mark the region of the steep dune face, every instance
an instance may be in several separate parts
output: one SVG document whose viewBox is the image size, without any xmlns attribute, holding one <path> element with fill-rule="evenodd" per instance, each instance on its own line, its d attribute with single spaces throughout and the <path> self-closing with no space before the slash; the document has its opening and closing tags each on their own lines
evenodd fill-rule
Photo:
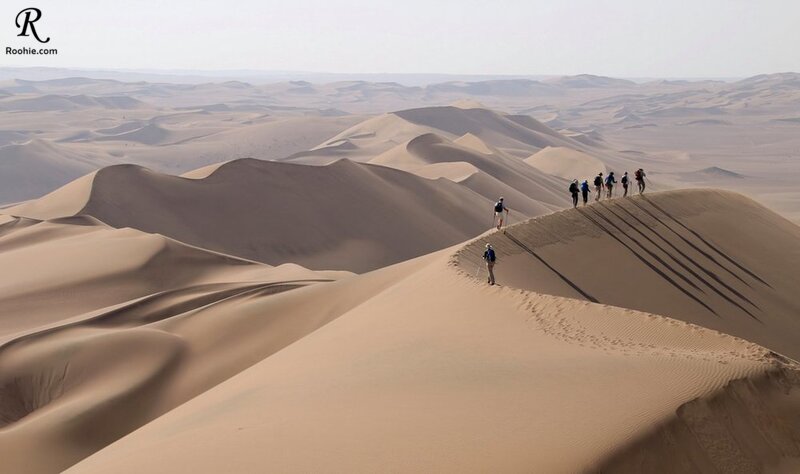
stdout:
<svg viewBox="0 0 800 474">
<path fill-rule="evenodd" d="M 450 141 L 436 134 L 426 134 L 417 137 L 386 152 L 370 160 L 370 163 L 383 165 L 414 172 L 425 169 L 428 165 L 437 163 L 460 162 L 469 163 L 499 184 L 495 189 L 472 188 L 491 200 L 496 200 L 500 196 L 504 196 L 501 187 L 511 188 L 533 200 L 541 203 L 542 207 L 561 208 L 565 203 L 565 194 L 566 184 L 561 180 L 533 169 L 520 160 L 501 153 L 482 153 Z M 509 206 L 513 206 L 516 201 L 508 200 Z M 541 214 L 525 214 L 531 216 Z M 465 185 L 470 186 L 466 180 Z"/>
<path fill-rule="evenodd" d="M 732 466 L 768 466 L 799 455 L 798 426 L 785 422 L 800 417 L 800 384 L 796 365 L 760 346 L 675 319 L 574 299 L 486 285 L 476 279 L 471 257 L 485 240 L 495 240 L 502 254 L 497 274 L 507 271 L 502 234 L 490 234 L 459 250 L 451 249 L 342 282 L 342 287 L 358 288 L 361 280 L 390 274 L 391 282 L 321 328 L 73 467 L 69 473 L 162 472 L 176 470 L 255 472 L 265 468 L 282 472 L 381 472 L 535 472 L 636 471 L 636 466 L 653 466 L 659 456 L 690 452 L 691 456 L 667 458 L 663 462 L 690 472 L 704 469 L 727 471 Z M 668 195 L 656 198 L 665 209 L 679 208 Z M 788 270 L 787 266 L 761 276 L 768 279 Z M 740 428 L 761 419 L 757 432 Z M 773 324 L 768 329 L 776 334 L 787 329 Z M 536 241 L 546 241 L 550 232 L 542 231 Z M 647 453 L 651 445 L 658 456 Z"/>
<path fill-rule="evenodd" d="M 556 213 L 512 228 L 491 238 L 503 256 L 498 268 L 502 283 L 539 292 L 572 297 L 646 311 L 681 319 L 753 341 L 796 359 L 800 359 L 797 337 L 800 332 L 800 304 L 795 296 L 800 283 L 800 228 L 758 204 L 740 195 L 720 191 L 694 190 L 669 192 L 601 203 L 573 211 Z M 477 243 L 461 254 L 475 263 L 479 247 Z"/>
<path fill-rule="evenodd" d="M 461 185 L 445 180 L 430 180 L 392 169 L 343 161 L 322 167 L 250 160 L 238 160 L 222 165 L 204 179 L 188 179 L 156 173 L 136 166 L 116 166 L 99 170 L 92 183 L 91 196 L 79 213 L 93 216 L 114 227 L 132 227 L 146 232 L 162 234 L 193 245 L 271 264 L 291 262 L 315 269 L 332 269 L 362 272 L 401 261 L 451 245 L 483 231 L 491 225 L 491 202 Z M 46 197 L 36 204 L 38 213 L 52 217 L 51 206 L 62 206 L 64 202 Z M 6 212 L 22 214 L 22 210 L 13 207 Z"/>
</svg>

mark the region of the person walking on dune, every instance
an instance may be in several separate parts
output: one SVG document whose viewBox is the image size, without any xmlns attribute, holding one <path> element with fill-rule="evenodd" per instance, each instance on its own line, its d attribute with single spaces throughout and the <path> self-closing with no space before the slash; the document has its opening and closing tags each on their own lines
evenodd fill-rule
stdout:
<svg viewBox="0 0 800 474">
<path fill-rule="evenodd" d="M 583 205 L 585 206 L 587 205 L 590 189 L 588 182 L 588 180 L 584 180 L 581 184 L 580 188 L 582 193 Z"/>
<path fill-rule="evenodd" d="M 572 183 L 571 183 L 569 187 L 569 191 L 571 194 L 574 208 L 577 207 L 579 198 L 578 197 L 579 193 L 579 189 L 578 180 L 574 179 Z"/>
<path fill-rule="evenodd" d="M 605 183 L 606 188 L 607 192 L 607 198 L 610 199 L 612 198 L 612 194 L 614 185 L 616 184 L 616 180 L 614 176 L 614 172 L 612 171 L 611 171 L 606 178 Z"/>
<path fill-rule="evenodd" d="M 624 191 L 623 196 L 623 197 L 627 197 L 629 180 L 628 173 L 629 172 L 625 171 L 621 179 L 621 183 Z"/>
<path fill-rule="evenodd" d="M 635 179 L 637 182 L 639 194 L 643 194 L 645 190 L 646 185 L 645 182 L 646 175 L 643 169 L 639 168 L 635 173 Z"/>
<path fill-rule="evenodd" d="M 483 255 L 483 258 L 486 263 L 487 268 L 488 272 L 488 278 L 487 282 L 490 286 L 495 284 L 495 277 L 493 272 L 493 268 L 495 264 L 496 260 L 496 255 L 494 250 L 491 244 L 487 243 L 485 247 L 486 249 Z"/>
<path fill-rule="evenodd" d="M 603 174 L 601 171 L 594 179 L 594 185 L 596 189 L 596 192 L 595 201 L 599 201 L 601 198 L 601 194 L 604 188 L 604 183 Z"/>
<path fill-rule="evenodd" d="M 503 225 L 504 219 L 503 212 L 505 212 L 505 216 L 506 222 L 508 218 L 509 210 L 505 205 L 503 197 L 500 197 L 498 201 L 495 203 L 494 210 L 494 222 L 496 222 L 496 227 L 499 231 Z"/>
</svg>

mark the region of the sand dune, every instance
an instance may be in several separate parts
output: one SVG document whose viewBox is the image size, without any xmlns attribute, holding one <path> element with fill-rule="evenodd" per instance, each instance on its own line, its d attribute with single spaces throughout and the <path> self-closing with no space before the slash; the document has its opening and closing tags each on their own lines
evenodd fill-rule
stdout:
<svg viewBox="0 0 800 474">
<path fill-rule="evenodd" d="M 39 112 L 54 111 L 73 111 L 88 108 L 123 109 L 132 109 L 141 105 L 141 102 L 133 98 L 124 96 L 100 97 L 95 97 L 84 95 L 45 95 L 31 98 L 14 98 L 3 101 L 0 101 L 0 110 L 13 111 Z"/>
<path fill-rule="evenodd" d="M 0 451 L 4 472 L 57 472 L 325 323 L 326 316 L 304 312 L 302 299 L 280 302 L 280 298 L 264 299 L 268 296 L 340 277 L 334 273 L 314 273 L 296 265 L 272 267 L 194 248 L 160 236 L 127 229 L 112 229 L 87 216 L 45 222 L 8 218 L 0 226 L 0 264 L 7 270 L 0 278 Z M 347 296 L 340 293 L 339 306 L 346 306 Z"/>
<path fill-rule="evenodd" d="M 156 173 L 136 166 L 113 166 L 98 171 L 91 180 L 86 178 L 39 200 L 6 210 L 11 214 L 42 219 L 78 214 L 91 215 L 114 227 L 129 227 L 165 235 L 193 245 L 271 264 L 295 263 L 318 270 L 333 269 L 363 272 L 427 253 L 461 241 L 491 226 L 491 202 L 462 185 L 445 180 L 431 180 L 388 168 L 351 162 L 344 160 L 322 167 L 252 160 L 236 160 L 220 166 L 204 179 L 189 179 Z"/>
<path fill-rule="evenodd" d="M 601 172 L 606 173 L 608 170 L 602 161 L 587 154 L 573 149 L 558 147 L 548 147 L 530 156 L 525 162 L 543 172 L 569 180 L 576 179 L 589 179 Z"/>
<path fill-rule="evenodd" d="M 798 456 L 797 429 L 790 421 L 800 415 L 800 379 L 797 365 L 759 345 L 681 321 L 685 299 L 672 295 L 674 319 L 623 308 L 504 287 L 488 287 L 475 277 L 474 255 L 485 240 L 495 241 L 500 251 L 499 275 L 503 284 L 553 279 L 543 271 L 528 272 L 528 280 L 511 278 L 520 256 L 507 245 L 508 235 L 490 234 L 466 246 L 453 248 L 351 279 L 285 294 L 360 287 L 362 279 L 382 279 L 387 286 L 346 309 L 333 321 L 73 467 L 69 472 L 165 472 L 177 469 L 205 472 L 273 470 L 283 472 L 364 472 L 368 471 L 529 472 L 636 471 L 644 466 L 665 466 L 681 472 L 772 466 Z M 723 281 L 731 285 L 740 278 L 756 288 L 755 261 L 746 260 L 753 243 L 728 248 L 726 228 L 698 225 L 716 215 L 718 224 L 736 225 L 729 214 L 746 204 L 745 219 L 763 220 L 777 227 L 772 252 L 793 254 L 799 229 L 738 196 L 701 192 L 652 195 L 648 201 L 698 229 L 686 238 L 711 242 L 738 264 Z M 613 258 L 616 241 L 606 241 L 588 224 L 578 224 L 585 212 L 571 210 L 508 229 L 539 251 L 562 234 L 574 240 L 571 250 L 597 243 L 602 254 Z M 779 345 L 795 331 L 785 313 L 763 319 L 758 338 Z M 771 262 L 757 269 L 762 280 L 772 282 L 788 277 L 795 262 Z M 621 274 L 631 274 L 629 287 L 646 276 L 640 261 L 618 259 Z M 556 270 L 566 272 L 571 259 L 548 260 Z M 724 314 L 718 306 L 720 319 L 739 320 L 735 307 Z M 785 286 L 775 287 L 773 295 L 780 303 Z M 591 212 L 607 213 L 607 206 L 593 206 Z M 657 279 L 662 278 L 656 269 L 647 269 Z M 689 310 L 685 319 L 693 319 L 697 312 Z"/>
<path fill-rule="evenodd" d="M 627 80 L 588 74 L 581 74 L 573 76 L 564 76 L 547 81 L 547 83 L 573 88 L 604 88 L 608 87 L 631 88 L 636 86 L 635 82 Z"/>
<path fill-rule="evenodd" d="M 800 360 L 797 336 L 800 332 L 800 320 L 796 317 L 800 308 L 795 294 L 800 284 L 800 274 L 795 270 L 800 263 L 800 228 L 743 196 L 721 191 L 694 190 L 661 193 L 657 195 L 615 200 L 586 208 L 546 216 L 529 225 L 524 224 L 492 237 L 501 252 L 508 255 L 503 261 L 504 282 L 515 287 L 646 311 L 680 319 L 747 339 Z M 465 255 L 479 251 L 474 247 L 465 251 Z"/>
<path fill-rule="evenodd" d="M 276 271 L 268 266 L 187 246 L 159 235 L 147 234 L 131 229 L 113 229 L 90 217 L 82 216 L 42 221 L 7 217 L 8 221 L 0 225 L 0 264 L 11 271 L 4 272 L 0 278 L 0 343 L 13 335 L 65 320 L 88 311 L 113 305 L 158 292 L 194 286 L 272 280 Z M 296 272 L 297 279 L 316 279 L 323 278 L 308 271 Z M 288 275 L 287 267 L 282 267 L 281 275 Z"/>
<path fill-rule="evenodd" d="M 11 203 L 36 198 L 100 167 L 113 164 L 108 158 L 94 152 L 78 153 L 54 143 L 35 139 L 28 141 L 0 146 L 0 203 Z"/>
<path fill-rule="evenodd" d="M 550 206 L 558 208 L 562 207 L 565 201 L 565 185 L 563 181 L 538 171 L 526 165 L 523 161 L 479 144 L 478 137 L 462 139 L 461 143 L 468 142 L 469 147 L 457 144 L 433 133 L 422 135 L 395 147 L 373 158 L 368 162 L 413 172 L 436 163 L 449 163 L 460 162 L 469 163 L 499 184 L 493 188 L 482 187 L 482 196 L 494 201 L 500 196 L 504 196 L 503 189 L 511 188 L 524 195 L 530 200 L 539 201 L 544 209 Z M 492 154 L 475 151 L 475 146 L 479 149 L 484 148 Z M 513 207 L 515 201 L 510 200 L 508 205 Z M 466 186 L 470 181 L 462 181 Z"/>
<path fill-rule="evenodd" d="M 481 108 L 448 107 L 428 107 L 398 111 L 369 119 L 341 133 L 308 152 L 296 154 L 289 158 L 307 163 L 328 162 L 334 158 L 345 157 L 359 161 L 365 161 L 375 157 L 397 145 L 432 132 L 451 141 L 466 135 L 470 135 L 497 149 L 523 158 L 547 146 L 570 146 L 581 148 L 585 146 L 562 135 L 530 117 L 504 114 Z"/>
</svg>

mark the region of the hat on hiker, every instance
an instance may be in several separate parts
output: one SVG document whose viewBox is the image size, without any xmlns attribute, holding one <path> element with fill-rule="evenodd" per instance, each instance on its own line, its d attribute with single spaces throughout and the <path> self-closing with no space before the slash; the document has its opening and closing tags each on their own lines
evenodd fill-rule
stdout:
<svg viewBox="0 0 800 474">
<path fill-rule="evenodd" d="M 486 243 L 486 248 L 490 248 L 492 247 L 490 243 Z"/>
</svg>

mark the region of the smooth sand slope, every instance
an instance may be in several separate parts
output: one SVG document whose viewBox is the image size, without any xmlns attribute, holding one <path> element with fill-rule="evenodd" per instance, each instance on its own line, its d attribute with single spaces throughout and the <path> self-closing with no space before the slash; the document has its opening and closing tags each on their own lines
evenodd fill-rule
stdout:
<svg viewBox="0 0 800 474">
<path fill-rule="evenodd" d="M 453 248 L 361 276 L 269 297 L 303 300 L 307 311 L 331 314 L 325 299 L 342 292 L 354 299 L 333 320 L 243 372 L 172 411 L 75 466 L 69 473 L 122 472 L 355 472 L 643 472 L 655 469 L 672 472 L 752 472 L 794 466 L 800 454 L 800 433 L 794 420 L 800 418 L 800 379 L 797 365 L 753 343 L 681 321 L 685 301 L 674 297 L 674 318 L 507 287 L 489 287 L 475 274 L 474 255 L 485 240 L 495 240 L 500 251 L 499 280 L 506 283 L 512 260 L 501 234 L 491 234 L 468 245 Z M 705 195 L 703 219 L 717 222 L 697 230 L 693 238 L 725 245 L 731 212 L 749 203 L 738 196 L 680 192 L 650 196 L 650 202 L 696 226 L 699 216 L 686 210 Z M 778 316 L 762 321 L 762 341 L 781 343 L 792 328 Z M 509 229 L 543 229 L 527 243 L 538 248 L 555 238 L 548 220 L 563 218 L 560 214 Z M 575 231 L 574 245 L 590 238 L 609 256 L 617 244 L 585 226 Z M 778 261 L 758 269 L 764 282 L 778 281 L 794 268 L 794 261 Z M 725 251 L 727 256 L 744 267 L 754 265 L 744 257 L 755 249 L 742 245 Z M 777 223 L 774 215 L 751 203 L 744 218 Z M 661 279 L 660 271 L 637 261 L 623 261 L 624 268 L 642 279 L 641 265 Z M 796 244 L 776 239 L 769 252 L 792 254 Z M 563 217 L 581 219 L 582 211 L 564 211 Z M 798 232 L 788 223 L 777 232 Z"/>
<path fill-rule="evenodd" d="M 431 180 L 388 168 L 342 160 L 323 167 L 253 160 L 236 160 L 220 166 L 204 179 L 189 179 L 156 173 L 137 166 L 114 166 L 98 171 L 93 179 L 71 184 L 69 192 L 61 190 L 34 202 L 8 209 L 7 213 L 37 218 L 47 218 L 76 214 L 90 215 L 114 227 L 132 227 L 146 232 L 157 233 L 197 246 L 271 264 L 296 263 L 314 269 L 331 269 L 363 272 L 415 257 L 462 241 L 491 227 L 492 202 L 464 186 L 445 179 Z"/>
<path fill-rule="evenodd" d="M 548 147 L 526 158 L 525 162 L 544 173 L 560 177 L 568 180 L 577 179 L 589 179 L 601 172 L 607 174 L 608 169 L 602 161 L 586 153 L 578 151 L 573 149 L 561 147 Z M 621 179 L 621 171 L 619 174 Z"/>
<path fill-rule="evenodd" d="M 317 328 L 349 303 L 345 293 L 325 311 L 307 312 L 304 300 L 284 300 L 267 296 L 332 280 L 344 275 L 312 272 L 295 265 L 273 267 L 202 250 L 160 236 L 129 229 L 112 229 L 86 216 L 41 222 L 28 219 L 4 217 L 0 224 L 0 264 L 5 270 L 0 277 L 0 453 L 2 472 L 57 472 Z M 363 291 L 374 291 L 368 283 Z"/>
</svg>

